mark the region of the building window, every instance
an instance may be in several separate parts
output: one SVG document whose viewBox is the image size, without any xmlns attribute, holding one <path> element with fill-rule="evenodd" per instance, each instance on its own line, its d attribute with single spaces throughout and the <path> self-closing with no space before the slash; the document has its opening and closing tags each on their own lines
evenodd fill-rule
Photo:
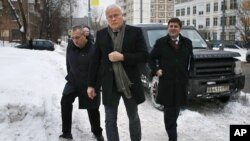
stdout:
<svg viewBox="0 0 250 141">
<path fill-rule="evenodd" d="M 187 20 L 187 26 L 191 25 L 190 24 L 190 20 Z"/>
<path fill-rule="evenodd" d="M 184 24 L 185 26 L 185 21 L 181 21 L 183 26 Z"/>
<path fill-rule="evenodd" d="M 181 16 L 185 16 L 185 9 L 183 9 L 185 8 L 181 9 Z"/>
<path fill-rule="evenodd" d="M 164 12 L 160 12 L 159 15 L 159 17 L 162 17 L 160 18 L 165 17 L 165 13 Z"/>
<path fill-rule="evenodd" d="M 218 10 L 218 2 L 215 2 L 214 5 L 214 12 L 217 12 Z"/>
<path fill-rule="evenodd" d="M 159 10 L 164 11 L 165 9 L 165 5 L 158 5 L 159 9 Z"/>
<path fill-rule="evenodd" d="M 199 11 L 199 15 L 203 15 L 203 11 Z"/>
<path fill-rule="evenodd" d="M 151 12 L 151 17 L 155 18 L 156 16 L 157 15 L 153 12 Z"/>
<path fill-rule="evenodd" d="M 155 9 L 155 5 L 151 5 L 151 9 Z"/>
<path fill-rule="evenodd" d="M 229 32 L 229 40 L 230 40 L 234 41 L 235 39 L 235 32 Z"/>
<path fill-rule="evenodd" d="M 237 1 L 235 0 L 230 0 L 230 9 L 237 9 Z"/>
<path fill-rule="evenodd" d="M 11 30 L 12 34 L 12 40 L 20 40 L 21 34 L 20 30 L 16 29 L 12 29 L 14 30 Z"/>
<path fill-rule="evenodd" d="M 176 16 L 180 16 L 180 10 L 178 8 L 176 11 Z"/>
<path fill-rule="evenodd" d="M 211 33 L 213 34 L 213 40 L 217 40 L 217 32 L 216 32 Z"/>
<path fill-rule="evenodd" d="M 193 14 L 196 14 L 196 6 L 193 6 Z"/>
<path fill-rule="evenodd" d="M 203 25 L 199 25 L 198 28 L 201 29 L 203 28 Z"/>
<path fill-rule="evenodd" d="M 209 13 L 210 13 L 210 4 L 207 4 L 206 7 L 206 12 Z"/>
<path fill-rule="evenodd" d="M 218 18 L 216 16 L 213 20 L 213 26 L 217 26 L 218 24 Z"/>
<path fill-rule="evenodd" d="M 197 20 L 193 19 L 193 26 L 196 27 L 196 21 Z"/>
<path fill-rule="evenodd" d="M 222 32 L 221 31 L 220 35 L 220 39 L 222 39 L 226 40 L 226 32 L 224 32 L 224 36 Z"/>
<path fill-rule="evenodd" d="M 190 15 L 190 7 L 187 7 L 187 15 Z"/>
<path fill-rule="evenodd" d="M 227 25 L 226 22 L 226 16 L 223 21 L 223 17 L 221 17 L 221 26 L 222 26 L 224 25 L 222 24 Z"/>
<path fill-rule="evenodd" d="M 206 26 L 210 26 L 210 18 L 206 18 Z"/>
<path fill-rule="evenodd" d="M 233 25 L 233 27 L 236 23 L 236 16 L 230 16 L 229 19 L 229 25 Z"/>
<path fill-rule="evenodd" d="M 225 6 L 224 6 L 224 2 L 222 0 L 221 5 L 221 10 L 222 12 L 224 7 L 225 9 L 226 10 L 227 9 L 227 5 L 225 0 Z"/>
<path fill-rule="evenodd" d="M 168 5 L 167 8 L 167 10 L 172 11 L 173 11 L 173 9 L 174 7 L 170 5 Z"/>
</svg>

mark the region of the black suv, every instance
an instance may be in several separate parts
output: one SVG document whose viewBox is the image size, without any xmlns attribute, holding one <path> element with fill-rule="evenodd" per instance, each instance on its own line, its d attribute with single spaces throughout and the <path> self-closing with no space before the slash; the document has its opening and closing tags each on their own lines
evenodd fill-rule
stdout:
<svg viewBox="0 0 250 141">
<path fill-rule="evenodd" d="M 207 43 L 197 31 L 194 27 L 189 26 L 185 26 L 182 28 L 181 35 L 188 37 L 192 41 L 194 57 L 195 61 L 194 67 L 194 71 L 190 72 L 189 87 L 188 89 L 189 99 L 204 98 L 217 98 L 222 101 L 227 102 L 232 95 L 237 93 L 244 88 L 245 77 L 242 73 L 241 66 L 241 62 L 234 57 L 240 57 L 240 53 L 226 51 L 212 50 Z M 141 28 L 149 51 L 150 52 L 155 43 L 156 40 L 166 35 L 168 31 L 167 30 L 167 25 L 161 24 L 141 24 L 136 26 Z M 160 108 L 164 107 L 155 102 L 155 98 L 157 95 L 158 77 L 150 77 L 150 69 L 147 64 L 146 66 L 141 66 L 142 76 L 142 80 L 145 87 L 149 92 L 152 98 L 152 102 L 156 108 Z"/>
</svg>

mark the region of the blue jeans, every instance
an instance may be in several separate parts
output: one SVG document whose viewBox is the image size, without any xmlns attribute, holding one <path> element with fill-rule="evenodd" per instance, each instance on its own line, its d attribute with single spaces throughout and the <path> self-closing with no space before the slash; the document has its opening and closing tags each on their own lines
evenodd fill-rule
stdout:
<svg viewBox="0 0 250 141">
<path fill-rule="evenodd" d="M 105 110 L 106 118 L 105 116 L 106 132 L 108 141 L 119 141 L 119 135 L 117 125 L 117 116 L 119 101 L 121 96 L 122 96 L 126 109 L 129 120 L 129 129 L 131 141 L 140 141 L 141 139 L 141 129 L 140 118 L 139 118 L 137 105 L 134 99 L 133 98 L 129 99 L 128 99 L 122 94 L 118 93 L 116 94 L 122 95 L 115 99 L 115 106 L 109 106 L 103 105 L 105 106 Z"/>
</svg>

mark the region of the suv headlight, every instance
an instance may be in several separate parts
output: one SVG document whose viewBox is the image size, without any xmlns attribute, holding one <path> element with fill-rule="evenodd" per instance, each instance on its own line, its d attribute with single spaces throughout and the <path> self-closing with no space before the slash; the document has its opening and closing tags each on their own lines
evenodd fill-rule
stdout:
<svg viewBox="0 0 250 141">
<path fill-rule="evenodd" d="M 239 74 L 243 72 L 242 71 L 241 61 L 235 61 L 235 65 L 234 70 L 235 74 Z"/>
</svg>

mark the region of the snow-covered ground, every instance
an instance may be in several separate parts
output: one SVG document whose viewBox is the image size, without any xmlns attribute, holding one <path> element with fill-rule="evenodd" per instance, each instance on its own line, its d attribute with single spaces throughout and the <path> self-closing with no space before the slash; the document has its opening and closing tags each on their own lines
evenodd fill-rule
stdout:
<svg viewBox="0 0 250 141">
<path fill-rule="evenodd" d="M 60 103 L 61 95 L 65 82 L 66 69 L 65 64 L 65 47 L 57 46 L 55 51 L 46 51 L 22 49 L 13 48 L 11 44 L 5 43 L 4 46 L 0 42 L 0 97 L 0 141 L 58 141 L 58 137 L 61 133 L 61 126 Z M 185 110 L 181 111 L 178 121 L 178 131 L 179 141 L 229 141 L 229 125 L 234 124 L 250 124 L 250 94 L 242 92 L 239 98 L 226 104 L 220 104 L 202 103 L 202 106 L 195 105 Z M 139 114 L 141 119 L 142 131 L 142 141 L 166 141 L 168 138 L 164 128 L 163 113 L 153 108 L 150 101 L 148 100 L 139 106 Z M 74 104 L 72 133 L 75 141 L 95 141 L 94 137 L 91 132 L 86 110 L 81 110 L 77 109 L 77 99 Z M 128 122 L 125 109 L 121 99 L 119 108 L 118 125 L 121 141 L 129 141 Z M 102 104 L 100 108 L 101 114 L 101 123 L 104 130 L 104 136 L 106 140 L 104 120 L 104 109 Z"/>
</svg>

